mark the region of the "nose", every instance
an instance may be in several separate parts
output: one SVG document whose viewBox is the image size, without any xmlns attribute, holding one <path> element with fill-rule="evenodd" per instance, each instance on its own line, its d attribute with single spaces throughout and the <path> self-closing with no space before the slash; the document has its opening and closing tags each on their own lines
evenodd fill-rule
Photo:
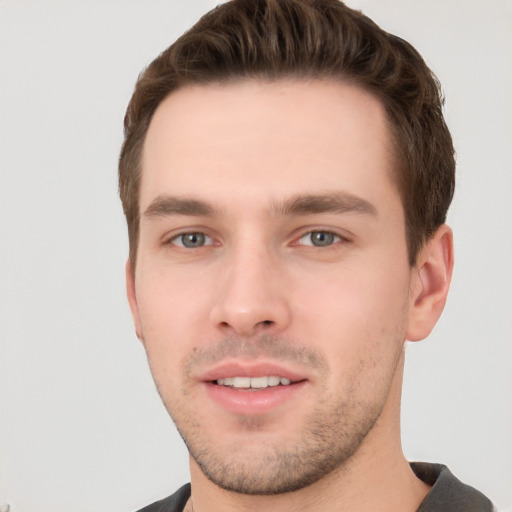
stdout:
<svg viewBox="0 0 512 512">
<path fill-rule="evenodd" d="M 285 275 L 276 258 L 266 249 L 262 248 L 258 249 L 249 246 L 245 248 L 240 247 L 235 251 L 223 262 L 223 266 L 218 275 L 218 286 L 214 304 L 211 310 L 210 318 L 216 328 L 228 335 L 248 336 L 265 333 L 271 333 L 275 334 L 283 331 L 289 326 L 291 319 L 290 303 L 287 297 L 287 288 L 285 284 Z"/>
</svg>

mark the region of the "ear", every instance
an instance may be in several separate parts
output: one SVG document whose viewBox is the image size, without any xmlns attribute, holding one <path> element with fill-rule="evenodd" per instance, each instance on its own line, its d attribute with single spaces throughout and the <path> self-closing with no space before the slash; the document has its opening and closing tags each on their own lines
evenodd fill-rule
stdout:
<svg viewBox="0 0 512 512">
<path fill-rule="evenodd" d="M 139 311 L 136 294 L 135 277 L 135 271 L 129 259 L 125 265 L 126 282 L 126 286 L 127 296 L 133 319 L 135 326 L 136 334 L 139 340 L 143 341 L 142 331 Z"/>
<path fill-rule="evenodd" d="M 451 280 L 454 260 L 453 255 L 453 235 L 451 229 L 443 223 L 429 240 L 419 254 L 417 262 L 412 271 L 408 324 L 406 339 L 413 341 L 418 341 L 427 337 L 435 326 L 444 308 Z"/>
</svg>

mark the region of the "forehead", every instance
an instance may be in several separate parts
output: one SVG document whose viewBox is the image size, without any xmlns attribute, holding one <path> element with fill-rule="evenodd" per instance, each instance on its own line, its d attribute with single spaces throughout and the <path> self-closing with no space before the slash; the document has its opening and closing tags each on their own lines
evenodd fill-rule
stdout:
<svg viewBox="0 0 512 512">
<path fill-rule="evenodd" d="M 160 194 L 212 196 L 214 200 L 245 204 L 252 198 L 279 200 L 284 196 L 313 191 L 345 190 L 350 193 L 377 196 L 396 187 L 391 183 L 392 165 L 390 135 L 384 108 L 374 96 L 353 85 L 331 81 L 301 81 L 283 80 L 274 82 L 248 80 L 235 83 L 185 87 L 170 94 L 158 107 L 150 124 L 143 149 L 140 206 L 142 210 Z M 365 190 L 370 182 L 376 185 Z"/>
</svg>

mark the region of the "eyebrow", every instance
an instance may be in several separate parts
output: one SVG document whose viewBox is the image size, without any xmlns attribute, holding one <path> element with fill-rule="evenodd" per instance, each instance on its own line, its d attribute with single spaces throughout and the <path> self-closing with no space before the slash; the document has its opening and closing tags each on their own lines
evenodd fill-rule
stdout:
<svg viewBox="0 0 512 512">
<path fill-rule="evenodd" d="M 297 216 L 326 213 L 342 214 L 347 213 L 357 213 L 377 216 L 377 209 L 370 202 L 357 196 L 343 192 L 329 192 L 329 193 L 297 195 L 280 202 L 274 202 L 271 207 L 272 216 Z M 154 199 L 142 214 L 147 218 L 153 218 L 178 215 L 189 216 L 216 216 L 220 211 L 204 201 L 188 198 L 182 198 L 174 196 L 162 195 Z"/>
<path fill-rule="evenodd" d="M 273 204 L 273 213 L 276 215 L 304 215 L 326 213 L 334 213 L 338 214 L 351 213 L 359 213 L 377 217 L 377 210 L 375 206 L 366 200 L 357 196 L 343 192 L 330 192 L 323 194 L 316 194 L 298 195 L 279 203 Z"/>
<path fill-rule="evenodd" d="M 153 200 L 143 213 L 144 217 L 151 218 L 177 215 L 192 216 L 212 216 L 216 214 L 217 210 L 207 203 L 199 200 L 164 195 L 166 196 L 159 196 Z"/>
</svg>

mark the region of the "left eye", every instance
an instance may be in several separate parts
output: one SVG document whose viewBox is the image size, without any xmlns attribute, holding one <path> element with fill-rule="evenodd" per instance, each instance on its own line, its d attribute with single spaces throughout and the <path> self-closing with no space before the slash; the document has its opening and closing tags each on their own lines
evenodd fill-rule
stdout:
<svg viewBox="0 0 512 512">
<path fill-rule="evenodd" d="M 192 233 L 187 233 L 181 234 L 172 239 L 171 242 L 175 245 L 180 247 L 192 249 L 202 247 L 213 243 L 212 239 L 205 234 L 200 232 L 194 232 Z"/>
<path fill-rule="evenodd" d="M 329 246 L 337 242 L 342 241 L 340 236 L 328 231 L 313 231 L 303 235 L 299 240 L 300 245 L 305 245 L 317 247 L 324 247 Z"/>
</svg>

